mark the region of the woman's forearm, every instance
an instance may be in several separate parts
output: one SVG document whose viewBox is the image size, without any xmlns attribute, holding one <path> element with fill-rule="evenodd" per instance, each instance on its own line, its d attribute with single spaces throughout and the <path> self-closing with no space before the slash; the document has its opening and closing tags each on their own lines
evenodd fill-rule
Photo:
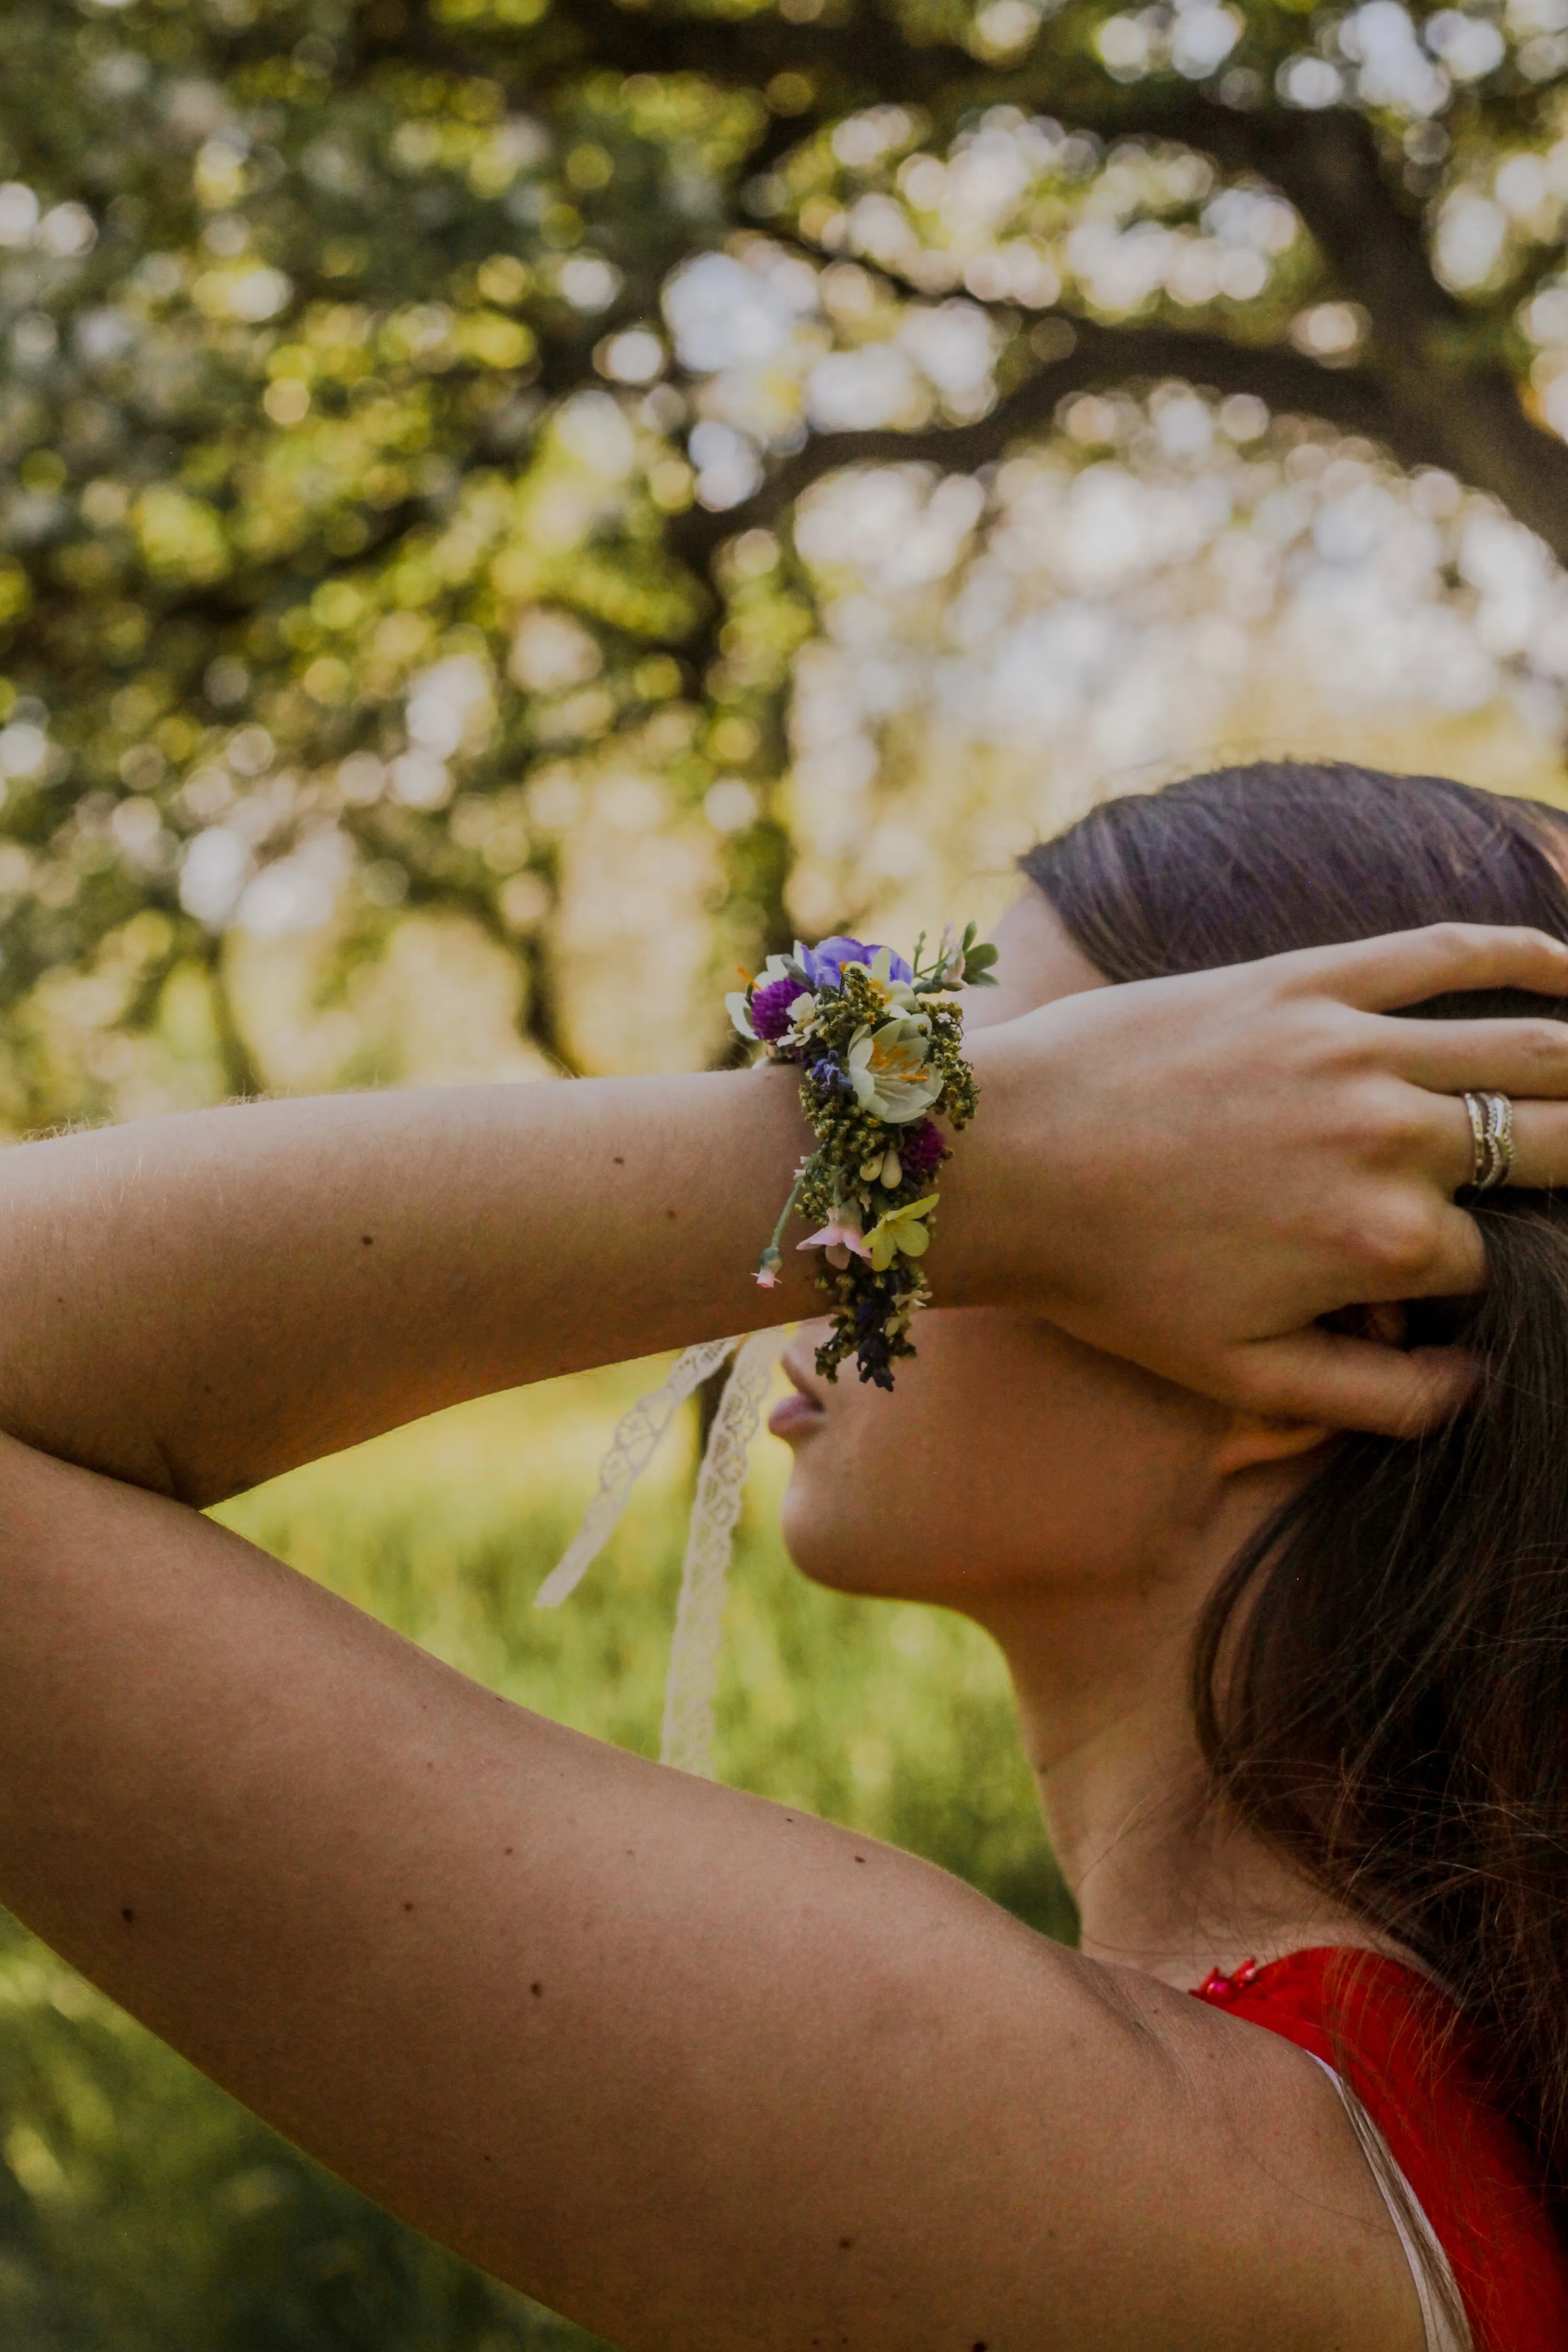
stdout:
<svg viewBox="0 0 1568 2352">
<path fill-rule="evenodd" d="M 807 1262 L 786 1246 L 780 1286 L 759 1291 L 751 1274 L 809 1139 L 791 1069 L 776 1066 L 732 1074 L 341 1097 L 196 1114 L 29 1145 L 0 1156 L 0 1427 L 42 1451 L 200 1504 L 467 1396 L 816 1311 Z M 1406 1434 L 1452 1412 L 1468 1375 L 1454 1351 L 1401 1352 L 1317 1328 L 1313 1318 L 1349 1303 L 1471 1290 L 1485 1277 L 1479 1232 L 1452 1200 L 1471 1167 L 1462 1087 L 1488 1085 L 1518 1095 L 1516 1181 L 1560 1185 L 1568 1156 L 1568 1025 L 1555 1021 L 1420 1023 L 1367 1011 L 1464 988 L 1568 985 L 1562 945 L 1531 933 L 1445 928 L 1219 971 L 1074 994 L 976 1035 L 970 1048 L 985 1099 L 941 1177 L 941 1226 L 930 1269 L 939 1304 L 1017 1304 L 1180 1383 L 1255 1410 Z"/>
<path fill-rule="evenodd" d="M 0 1425 L 46 1452 L 202 1503 L 467 1396 L 812 1311 L 806 1262 L 793 1256 L 777 1291 L 760 1291 L 750 1276 L 808 1139 L 789 1072 L 763 1072 L 379 1094 L 258 1105 L 154 1120 L 24 1146 L 0 1160 Z"/>
</svg>

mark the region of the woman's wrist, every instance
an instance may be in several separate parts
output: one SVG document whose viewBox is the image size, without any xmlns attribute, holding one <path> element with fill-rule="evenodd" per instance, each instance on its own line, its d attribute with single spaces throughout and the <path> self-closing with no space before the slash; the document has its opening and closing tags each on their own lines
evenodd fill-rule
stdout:
<svg viewBox="0 0 1568 2352">
<path fill-rule="evenodd" d="M 1067 1205 L 1052 1198 L 1058 1180 L 1048 1140 L 1057 1090 L 1051 1049 L 1035 1026 L 1026 1069 L 1010 1035 L 1011 1023 L 976 1030 L 964 1047 L 979 1089 L 979 1107 L 973 1122 L 954 1142 L 951 1158 L 942 1171 L 942 1196 L 940 1244 L 930 1257 L 933 1304 L 949 1307 L 1043 1305 L 1060 1276 L 1055 1257 L 1072 1223 Z"/>
<path fill-rule="evenodd" d="M 930 951 L 923 932 L 908 960 L 889 946 L 840 936 L 769 958 L 762 974 L 725 999 L 733 1026 L 770 1061 L 797 1073 L 801 1105 L 815 1137 L 759 1259 L 755 1280 L 770 1293 L 782 1285 L 786 1232 L 796 1211 L 811 1229 L 795 1249 L 816 1254 L 816 1285 L 828 1302 L 828 1329 L 816 1353 L 816 1370 L 830 1381 L 851 1358 L 861 1379 L 890 1391 L 896 1363 L 917 1353 L 909 1327 L 932 1295 L 925 1267 L 941 1199 L 939 1171 L 952 1156 L 950 1138 L 969 1128 L 975 1108 L 974 1081 L 963 1051 L 963 991 L 994 988 L 997 950 L 971 922 L 961 934 L 951 925 Z"/>
</svg>

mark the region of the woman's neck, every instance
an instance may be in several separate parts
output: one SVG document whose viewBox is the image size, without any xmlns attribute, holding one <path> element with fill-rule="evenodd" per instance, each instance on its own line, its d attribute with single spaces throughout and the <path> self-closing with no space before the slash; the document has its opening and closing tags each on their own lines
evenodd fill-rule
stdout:
<svg viewBox="0 0 1568 2352">
<path fill-rule="evenodd" d="M 1212 1799 L 1187 1701 L 1193 1610 L 1178 1588 L 1145 1588 L 1135 1605 L 1090 1587 L 988 1604 L 982 1618 L 1006 1654 L 1016 1693 L 1026 1748 L 1036 1777 L 1055 1854 L 1079 1906 L 1084 1953 L 1190 1988 L 1216 1966 L 1227 1974 L 1249 1956 L 1264 1960 L 1317 1944 L 1378 1944 L 1366 1926 L 1331 1903 Z"/>
</svg>

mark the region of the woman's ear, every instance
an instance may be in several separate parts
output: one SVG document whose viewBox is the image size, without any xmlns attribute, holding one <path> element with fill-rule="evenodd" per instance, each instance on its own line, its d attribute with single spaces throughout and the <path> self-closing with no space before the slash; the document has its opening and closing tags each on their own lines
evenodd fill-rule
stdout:
<svg viewBox="0 0 1568 2352">
<path fill-rule="evenodd" d="M 1339 1433 L 1328 1426 L 1237 1412 L 1231 1414 L 1211 1458 L 1211 1472 L 1220 1478 L 1229 1478 L 1247 1471 L 1287 1462 L 1310 1453 Z"/>
</svg>

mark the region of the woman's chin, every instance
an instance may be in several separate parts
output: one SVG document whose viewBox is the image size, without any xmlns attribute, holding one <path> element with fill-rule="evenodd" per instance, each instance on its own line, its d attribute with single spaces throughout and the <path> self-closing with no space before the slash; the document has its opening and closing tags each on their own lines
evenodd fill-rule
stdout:
<svg viewBox="0 0 1568 2352">
<path fill-rule="evenodd" d="M 855 1525 L 847 1516 L 824 1510 L 819 1503 L 796 1492 L 802 1482 L 798 1467 L 784 1501 L 781 1522 L 784 1543 L 795 1566 L 812 1583 L 851 1597 L 916 1601 L 927 1597 L 911 1590 L 907 1567 L 886 1558 L 887 1528 L 867 1526 L 858 1543 Z"/>
</svg>

